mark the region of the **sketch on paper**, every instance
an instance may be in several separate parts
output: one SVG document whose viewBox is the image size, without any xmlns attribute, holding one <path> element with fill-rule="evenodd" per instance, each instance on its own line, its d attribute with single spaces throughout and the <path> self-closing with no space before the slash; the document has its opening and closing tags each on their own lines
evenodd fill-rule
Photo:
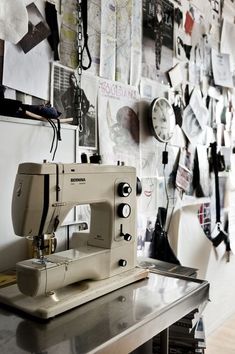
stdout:
<svg viewBox="0 0 235 354">
<path fill-rule="evenodd" d="M 98 103 L 98 119 L 100 136 L 99 134 L 99 145 L 103 163 L 108 163 L 115 164 L 119 161 L 123 161 L 127 165 L 137 167 L 137 174 L 139 170 L 139 129 L 138 106 L 138 100 L 139 94 L 137 89 L 129 86 L 124 85 L 119 83 L 106 80 L 101 80 L 99 84 Z"/>
<path fill-rule="evenodd" d="M 201 125 L 191 106 L 189 104 L 185 109 L 183 114 L 183 118 L 182 129 L 184 132 L 189 141 L 194 145 L 201 144 L 203 144 L 205 140 L 205 129 L 203 130 Z"/>
</svg>

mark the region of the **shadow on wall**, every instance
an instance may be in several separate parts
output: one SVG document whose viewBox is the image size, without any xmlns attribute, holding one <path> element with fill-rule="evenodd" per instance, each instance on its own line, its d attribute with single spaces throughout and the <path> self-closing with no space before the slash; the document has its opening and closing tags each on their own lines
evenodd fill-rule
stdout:
<svg viewBox="0 0 235 354">
<path fill-rule="evenodd" d="M 1 246 L 0 253 L 0 261 L 1 259 L 0 267 L 0 271 L 6 270 L 10 268 L 14 267 L 17 262 L 27 258 L 27 242 L 26 238 L 22 238 L 18 237 L 20 238 L 12 242 L 7 245 Z"/>
</svg>

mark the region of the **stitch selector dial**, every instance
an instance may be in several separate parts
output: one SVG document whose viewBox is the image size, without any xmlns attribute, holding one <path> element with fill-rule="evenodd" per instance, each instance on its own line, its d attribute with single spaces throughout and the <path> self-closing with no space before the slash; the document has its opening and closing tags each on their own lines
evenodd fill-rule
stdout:
<svg viewBox="0 0 235 354">
<path fill-rule="evenodd" d="M 118 207 L 117 212 L 119 217 L 124 218 L 128 218 L 130 216 L 131 212 L 131 208 L 129 204 L 125 203 L 121 203 Z"/>
<path fill-rule="evenodd" d="M 118 187 L 118 195 L 121 197 L 128 197 L 132 191 L 132 189 L 129 183 L 125 182 L 123 182 L 119 184 Z"/>
</svg>

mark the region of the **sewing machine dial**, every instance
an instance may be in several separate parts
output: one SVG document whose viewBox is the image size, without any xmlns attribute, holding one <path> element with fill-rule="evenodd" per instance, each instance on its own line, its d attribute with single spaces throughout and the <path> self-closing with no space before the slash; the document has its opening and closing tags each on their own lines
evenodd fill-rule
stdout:
<svg viewBox="0 0 235 354">
<path fill-rule="evenodd" d="M 132 189 L 129 183 L 125 182 L 123 182 L 119 184 L 118 187 L 118 195 L 122 197 L 128 197 L 132 191 Z"/>
<path fill-rule="evenodd" d="M 155 98 L 151 104 L 150 111 L 149 123 L 150 121 L 150 128 L 155 138 L 161 142 L 167 142 L 172 138 L 175 126 L 175 116 L 174 111 L 170 103 L 167 99 L 162 97 L 162 98 Z"/>
<path fill-rule="evenodd" d="M 129 204 L 125 203 L 121 203 L 118 207 L 118 216 L 124 218 L 128 218 L 130 216 L 131 212 L 131 208 Z"/>
</svg>

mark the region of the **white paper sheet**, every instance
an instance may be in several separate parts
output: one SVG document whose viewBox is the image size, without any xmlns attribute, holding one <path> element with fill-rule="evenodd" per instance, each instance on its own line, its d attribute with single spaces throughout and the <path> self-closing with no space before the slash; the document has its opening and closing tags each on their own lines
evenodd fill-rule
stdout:
<svg viewBox="0 0 235 354">
<path fill-rule="evenodd" d="M 202 129 L 202 128 L 199 122 L 190 105 L 189 105 L 184 109 L 182 129 L 189 140 L 193 145 L 201 144 L 205 144 L 205 139 L 206 131 Z"/>
<path fill-rule="evenodd" d="M 220 46 L 221 53 L 225 53 L 230 55 L 231 64 L 231 68 L 235 69 L 235 46 L 233 45 L 235 42 L 235 25 L 234 23 L 230 23 L 225 19 L 224 18 L 223 22 Z"/>
<path fill-rule="evenodd" d="M 49 100 L 50 69 L 50 62 L 52 59 L 52 53 L 47 40 L 45 40 L 39 44 L 26 54 L 19 47 L 7 42 L 5 44 L 3 75 L 3 83 L 4 85 L 14 89 L 42 99 Z"/>
<path fill-rule="evenodd" d="M 209 115 L 209 113 L 206 107 L 203 102 L 201 94 L 199 90 L 195 88 L 192 93 L 190 100 L 190 105 L 200 125 L 203 130 L 208 123 Z"/>
<path fill-rule="evenodd" d="M 169 79 L 170 77 L 171 86 L 174 88 L 180 85 L 183 81 L 183 77 L 181 69 L 181 67 L 180 62 L 173 67 L 173 68 L 168 71 Z"/>
<path fill-rule="evenodd" d="M 232 23 L 233 23 L 235 14 L 235 10 L 234 1 L 232 0 L 225 0 L 227 1 L 223 1 L 223 9 L 222 14 L 223 18 L 224 18 L 231 22 Z"/>
<path fill-rule="evenodd" d="M 8 41 L 15 44 L 28 32 L 28 14 L 26 9 L 26 5 L 24 0 L 1 0 L 0 3 L 0 39 Z"/>
<path fill-rule="evenodd" d="M 221 54 L 216 51 L 213 48 L 211 53 L 212 57 L 212 66 L 215 84 L 220 86 L 229 87 L 233 87 L 232 74 L 231 75 L 230 63 L 229 54 Z"/>
<path fill-rule="evenodd" d="M 140 83 L 140 95 L 142 98 L 146 98 L 150 100 L 151 100 L 158 97 L 163 97 L 168 98 L 168 96 L 170 88 L 169 86 L 162 84 L 158 82 L 157 81 L 142 77 Z"/>
</svg>

